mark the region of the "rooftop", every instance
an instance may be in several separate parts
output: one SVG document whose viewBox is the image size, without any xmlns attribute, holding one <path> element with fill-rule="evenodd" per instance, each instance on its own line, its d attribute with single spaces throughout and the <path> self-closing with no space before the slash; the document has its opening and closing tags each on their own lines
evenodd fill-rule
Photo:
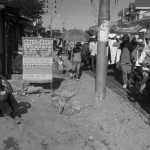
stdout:
<svg viewBox="0 0 150 150">
<path fill-rule="evenodd" d="M 150 0 L 136 0 L 135 3 L 136 9 L 150 9 Z"/>
</svg>

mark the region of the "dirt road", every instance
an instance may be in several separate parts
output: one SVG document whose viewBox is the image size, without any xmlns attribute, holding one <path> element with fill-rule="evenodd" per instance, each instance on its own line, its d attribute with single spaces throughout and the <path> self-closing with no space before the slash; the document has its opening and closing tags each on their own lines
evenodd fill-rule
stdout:
<svg viewBox="0 0 150 150">
<path fill-rule="evenodd" d="M 107 96 L 103 101 L 97 102 L 92 108 L 91 106 L 94 100 L 94 94 L 95 80 L 85 73 L 82 74 L 80 81 L 72 80 L 69 79 L 67 74 L 61 77 L 55 75 L 53 83 L 54 92 L 53 94 L 41 92 L 43 93 L 20 95 L 16 95 L 16 98 L 19 105 L 15 115 L 15 119 L 8 117 L 0 117 L 0 150 L 71 150 L 150 150 L 150 129 L 149 125 L 145 123 L 146 118 L 141 118 L 140 114 L 134 110 L 119 96 L 109 88 L 107 88 Z M 64 55 L 65 62 L 69 64 Z"/>
</svg>

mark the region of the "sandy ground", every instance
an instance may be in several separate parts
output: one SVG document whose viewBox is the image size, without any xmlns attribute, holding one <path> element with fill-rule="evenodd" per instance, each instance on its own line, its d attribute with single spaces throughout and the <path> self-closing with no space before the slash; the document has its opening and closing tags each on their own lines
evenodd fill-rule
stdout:
<svg viewBox="0 0 150 150">
<path fill-rule="evenodd" d="M 94 101 L 94 92 L 95 80 L 85 73 L 83 73 L 81 77 L 80 81 L 70 80 L 67 74 L 61 77 L 57 76 L 54 77 L 53 83 L 54 93 L 44 93 L 44 92 L 35 94 L 17 95 L 15 96 L 18 103 L 18 108 L 15 114 L 15 119 L 8 116 L 0 118 L 0 150 L 150 150 L 150 129 L 149 125 L 145 123 L 143 118 L 122 99 L 108 88 L 107 89 L 107 96 L 103 101 L 97 102 L 92 108 L 91 106 Z M 66 65 L 69 69 L 69 63 L 64 55 L 63 59 L 65 59 Z"/>
</svg>

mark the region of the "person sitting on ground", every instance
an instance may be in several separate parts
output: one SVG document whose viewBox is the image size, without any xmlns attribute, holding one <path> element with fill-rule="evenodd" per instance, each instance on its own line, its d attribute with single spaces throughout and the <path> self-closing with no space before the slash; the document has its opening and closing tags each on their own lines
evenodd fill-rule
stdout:
<svg viewBox="0 0 150 150">
<path fill-rule="evenodd" d="M 17 103 L 13 95 L 12 94 L 13 90 L 10 84 L 4 76 L 0 75 L 0 107 L 1 115 L 6 116 L 12 114 L 13 114 L 14 110 L 15 112 L 15 108 L 17 104 Z M 2 81 L 2 80 L 4 81 L 4 86 Z"/>
</svg>

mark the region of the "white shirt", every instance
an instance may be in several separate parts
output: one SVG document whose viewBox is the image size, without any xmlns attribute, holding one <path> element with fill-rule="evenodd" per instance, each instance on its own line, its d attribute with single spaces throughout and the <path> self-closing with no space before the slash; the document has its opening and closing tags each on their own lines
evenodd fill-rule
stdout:
<svg viewBox="0 0 150 150">
<path fill-rule="evenodd" d="M 144 62 L 145 57 L 146 57 L 148 52 L 150 52 L 150 50 L 147 45 L 144 47 L 144 48 L 143 52 L 142 52 L 140 57 L 138 61 L 139 64 L 140 62 L 140 64 Z M 148 70 L 150 69 L 146 67 L 142 67 L 142 70 Z"/>
<path fill-rule="evenodd" d="M 58 60 L 58 64 L 61 65 L 63 65 L 63 61 L 62 60 Z"/>
<path fill-rule="evenodd" d="M 90 42 L 89 47 L 90 52 L 91 50 L 91 56 L 93 56 L 97 55 L 97 41 L 96 43 L 94 42 Z"/>
</svg>

